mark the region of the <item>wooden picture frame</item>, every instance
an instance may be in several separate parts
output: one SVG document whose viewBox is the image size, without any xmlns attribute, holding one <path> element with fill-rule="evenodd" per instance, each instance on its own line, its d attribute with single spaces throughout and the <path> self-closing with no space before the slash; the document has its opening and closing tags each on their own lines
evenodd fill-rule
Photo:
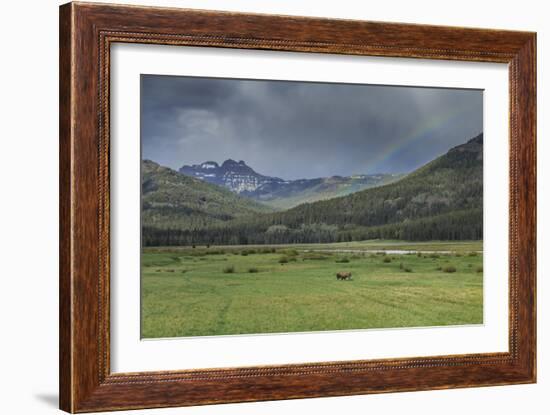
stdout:
<svg viewBox="0 0 550 415">
<path fill-rule="evenodd" d="M 536 210 L 536 33 L 312 18 L 80 3 L 70 3 L 60 7 L 60 408 L 69 412 L 83 412 L 329 396 L 527 383 L 536 381 Z M 116 42 L 305 52 L 505 63 L 509 64 L 510 182 L 509 352 L 394 359 L 293 364 L 275 366 L 134 373 L 110 373 L 109 274 L 110 263 L 109 180 L 109 78 L 110 46 Z"/>
</svg>

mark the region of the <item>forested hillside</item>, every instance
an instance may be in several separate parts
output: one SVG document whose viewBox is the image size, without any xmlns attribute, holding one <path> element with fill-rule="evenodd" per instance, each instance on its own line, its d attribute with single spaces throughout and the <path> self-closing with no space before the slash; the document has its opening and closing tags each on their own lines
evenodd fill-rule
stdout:
<svg viewBox="0 0 550 415">
<path fill-rule="evenodd" d="M 400 180 L 390 184 L 357 192 L 350 195 L 312 203 L 306 203 L 282 212 L 256 214 L 260 209 L 256 206 L 250 206 L 249 210 L 226 220 L 204 222 L 204 226 L 196 226 L 201 222 L 195 220 L 193 226 L 187 226 L 188 219 L 178 221 L 169 229 L 157 229 L 150 220 L 151 227 L 144 228 L 145 242 L 151 245 L 310 243 L 360 240 L 377 238 L 415 240 L 440 240 L 481 239 L 483 226 L 482 202 L 483 198 L 483 135 L 480 135 L 453 149 Z M 235 208 L 241 206 L 235 201 Z"/>
<path fill-rule="evenodd" d="M 145 229 L 152 227 L 160 229 L 172 228 L 181 229 L 198 229 L 220 224 L 244 216 L 253 216 L 258 213 L 271 212 L 270 208 L 239 196 L 228 190 L 218 186 L 207 183 L 197 179 L 182 175 L 171 169 L 161 166 L 154 162 L 145 159 L 142 163 L 142 224 Z M 146 240 L 147 233 L 143 232 Z"/>
</svg>

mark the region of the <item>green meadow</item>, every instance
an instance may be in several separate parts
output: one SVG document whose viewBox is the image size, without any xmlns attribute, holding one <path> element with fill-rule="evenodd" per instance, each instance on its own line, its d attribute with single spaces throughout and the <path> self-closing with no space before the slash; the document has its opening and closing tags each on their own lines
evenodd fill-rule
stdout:
<svg viewBox="0 0 550 415">
<path fill-rule="evenodd" d="M 142 338 L 148 338 L 290 332 L 478 324 L 482 323 L 483 269 L 482 246 L 480 242 L 442 242 L 416 243 L 375 241 L 360 243 L 320 245 L 153 248 L 144 248 L 142 256 Z M 343 281 L 336 279 L 336 272 L 352 272 L 352 279 Z M 418 253 L 388 253 L 395 250 L 414 250 Z"/>
</svg>

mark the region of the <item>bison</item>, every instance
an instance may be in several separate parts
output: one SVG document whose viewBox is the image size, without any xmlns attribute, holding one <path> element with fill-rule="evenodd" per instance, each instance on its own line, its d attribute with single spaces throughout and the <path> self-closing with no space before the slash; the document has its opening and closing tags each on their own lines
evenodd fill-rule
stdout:
<svg viewBox="0 0 550 415">
<path fill-rule="evenodd" d="M 351 280 L 352 274 L 351 272 L 337 272 L 336 276 L 337 280 Z"/>
</svg>

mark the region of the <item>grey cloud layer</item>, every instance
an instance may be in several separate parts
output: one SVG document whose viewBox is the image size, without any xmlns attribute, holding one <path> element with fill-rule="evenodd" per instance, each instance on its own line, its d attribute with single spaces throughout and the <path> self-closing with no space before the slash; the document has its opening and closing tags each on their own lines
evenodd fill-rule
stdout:
<svg viewBox="0 0 550 415">
<path fill-rule="evenodd" d="M 143 75 L 141 83 L 141 129 L 143 157 L 174 168 L 209 160 L 220 162 L 228 158 L 243 160 L 260 173 L 289 179 L 382 172 L 408 172 L 481 132 L 483 124 L 483 98 L 480 90 L 465 90 L 271 81 L 239 80 Z"/>
</svg>

